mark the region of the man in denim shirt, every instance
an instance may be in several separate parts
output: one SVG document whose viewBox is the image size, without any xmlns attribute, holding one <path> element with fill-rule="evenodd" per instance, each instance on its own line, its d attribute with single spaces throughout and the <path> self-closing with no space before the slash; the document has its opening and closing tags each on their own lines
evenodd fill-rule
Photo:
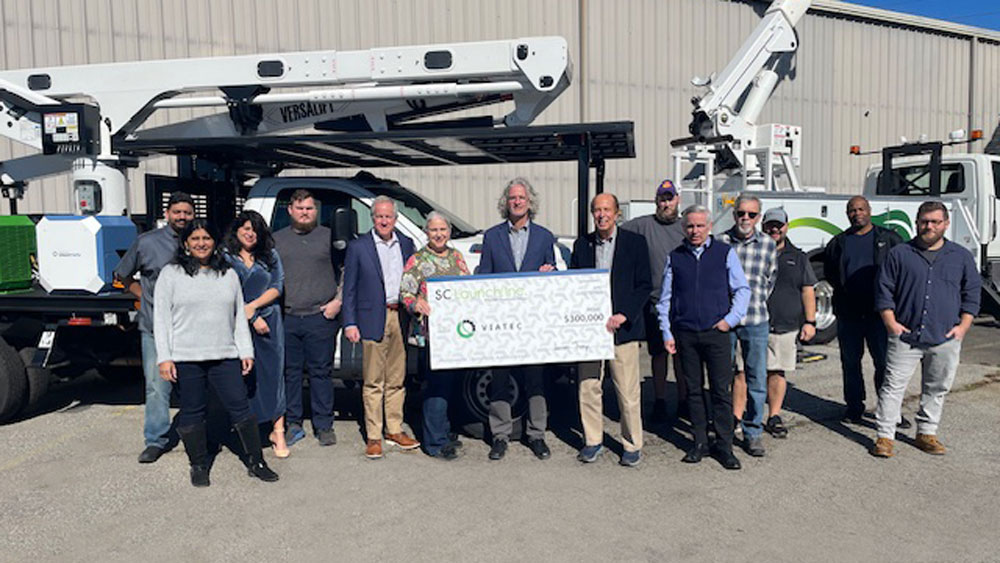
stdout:
<svg viewBox="0 0 1000 563">
<path fill-rule="evenodd" d="M 918 237 L 891 250 L 879 274 L 876 303 L 889 335 L 885 382 L 878 392 L 877 423 L 877 442 L 870 453 L 879 457 L 892 457 L 895 432 L 905 390 L 918 364 L 922 363 L 922 387 L 915 445 L 924 452 L 941 456 L 947 451 L 936 437 L 945 397 L 952 386 L 959 362 L 962 341 L 980 307 L 981 280 L 972 256 L 967 250 L 943 237 L 949 226 L 948 210 L 940 201 L 927 201 L 920 206 L 917 217 Z"/>
</svg>

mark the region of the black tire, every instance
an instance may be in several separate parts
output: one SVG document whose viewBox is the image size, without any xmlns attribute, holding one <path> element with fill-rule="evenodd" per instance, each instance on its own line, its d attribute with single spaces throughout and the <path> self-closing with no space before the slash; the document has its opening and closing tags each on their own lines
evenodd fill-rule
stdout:
<svg viewBox="0 0 1000 563">
<path fill-rule="evenodd" d="M 0 423 L 8 421 L 14 417 L 22 410 L 27 394 L 28 383 L 22 361 L 16 350 L 0 338 Z"/>
<path fill-rule="evenodd" d="M 492 369 L 469 369 L 461 383 L 460 398 L 457 402 L 456 408 L 452 409 L 452 415 L 457 422 L 456 426 L 461 427 L 464 433 L 475 438 L 482 438 L 487 434 L 489 409 L 488 389 L 489 383 L 492 379 Z M 523 386 L 517 377 L 512 378 L 514 400 L 512 406 L 512 417 L 515 421 L 511 439 L 518 439 L 523 429 L 521 421 L 527 409 L 527 402 L 524 398 L 521 390 Z"/>
<path fill-rule="evenodd" d="M 39 367 L 30 367 L 37 348 L 30 347 L 20 349 L 19 355 L 23 363 L 27 381 L 27 396 L 24 408 L 31 408 L 38 404 L 42 397 L 47 393 L 52 377 L 50 370 Z"/>
<path fill-rule="evenodd" d="M 817 305 L 816 318 L 817 323 L 815 336 L 808 344 L 826 344 L 835 339 L 837 334 L 837 321 L 833 311 L 832 301 L 833 291 L 832 285 L 824 279 L 822 263 L 813 261 L 813 268 L 818 280 L 814 287 Z"/>
</svg>

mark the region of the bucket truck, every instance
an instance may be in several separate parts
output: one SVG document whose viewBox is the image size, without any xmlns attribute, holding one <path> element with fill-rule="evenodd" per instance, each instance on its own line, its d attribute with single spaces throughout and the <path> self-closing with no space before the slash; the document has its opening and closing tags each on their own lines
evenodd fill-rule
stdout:
<svg viewBox="0 0 1000 563">
<path fill-rule="evenodd" d="M 828 194 L 824 188 L 805 187 L 800 184 L 802 129 L 795 125 L 757 123 L 760 113 L 780 81 L 786 77 L 790 59 L 800 45 L 795 26 L 807 12 L 811 0 L 775 0 L 733 58 L 718 76 L 692 79 L 692 83 L 707 91 L 695 99 L 688 137 L 671 140 L 674 178 L 680 178 L 685 204 L 699 203 L 711 209 L 716 232 L 723 232 L 733 224 L 731 209 L 738 193 L 749 192 L 761 199 L 763 210 L 783 207 L 789 216 L 790 238 L 809 255 L 817 275 L 817 343 L 827 342 L 836 336 L 836 320 L 832 310 L 832 286 L 822 278 L 823 253 L 828 240 L 849 226 L 845 212 L 847 200 L 854 194 Z M 906 241 L 915 235 L 916 208 L 929 197 L 943 200 L 952 214 L 949 239 L 966 247 L 976 259 L 984 278 L 983 311 L 1000 316 L 1000 299 L 997 282 L 1000 278 L 1000 243 L 997 238 L 998 195 L 1000 191 L 1000 157 L 988 154 L 941 154 L 941 147 L 971 141 L 962 130 L 949 133 L 949 141 L 909 143 L 884 149 L 882 162 L 868 167 L 862 193 L 871 202 L 873 222 L 897 231 Z M 632 202 L 628 212 L 633 215 L 651 211 L 653 206 Z"/>
<path fill-rule="evenodd" d="M 136 233 L 131 221 L 127 171 L 144 159 L 164 155 L 177 156 L 181 178 L 146 176 L 147 226 L 153 227 L 161 199 L 172 190 L 184 190 L 195 194 L 197 211 L 224 227 L 240 207 L 260 211 L 273 229 L 288 225 L 286 206 L 292 190 L 309 188 L 321 203 L 321 221 L 331 227 L 335 250 L 366 228 L 375 196 L 386 195 L 396 200 L 400 213 L 398 227 L 420 244 L 426 240 L 422 229 L 429 211 L 444 209 L 396 183 L 362 172 L 350 178 L 316 177 L 274 177 L 285 168 L 417 166 L 575 160 L 578 153 L 613 158 L 634 156 L 630 123 L 526 127 L 568 87 L 573 72 L 565 38 L 533 37 L 512 40 L 394 47 L 355 51 L 325 51 L 99 64 L 0 71 L 0 135 L 35 149 L 38 153 L 0 162 L 0 185 L 15 215 L 0 222 L 0 422 L 12 416 L 44 395 L 53 369 L 68 378 L 94 366 L 103 374 L 136 373 L 139 364 L 134 298 L 110 287 L 110 272 Z M 32 180 L 69 172 L 75 216 L 47 216 L 36 224 L 16 213 L 16 203 Z M 453 215 L 454 243 L 475 267 L 481 242 L 480 232 Z M 160 112 L 208 108 L 220 111 L 151 127 L 150 118 Z M 339 375 L 351 379 L 360 373 L 360 347 L 339 346 L 355 353 L 334 359 Z M 509 111 L 497 119 L 491 115 L 467 117 L 469 109 L 502 102 Z M 602 148 L 602 138 L 630 150 L 613 154 Z"/>
</svg>

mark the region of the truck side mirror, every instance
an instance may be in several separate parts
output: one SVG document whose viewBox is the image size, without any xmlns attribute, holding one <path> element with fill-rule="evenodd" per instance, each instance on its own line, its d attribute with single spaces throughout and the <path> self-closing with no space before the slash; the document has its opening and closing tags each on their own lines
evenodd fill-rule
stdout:
<svg viewBox="0 0 1000 563">
<path fill-rule="evenodd" d="M 354 232 L 354 214 L 352 209 L 343 207 L 339 207 L 334 210 L 332 221 L 332 244 L 335 249 L 340 250 L 346 249 L 347 243 L 353 238 Z"/>
</svg>

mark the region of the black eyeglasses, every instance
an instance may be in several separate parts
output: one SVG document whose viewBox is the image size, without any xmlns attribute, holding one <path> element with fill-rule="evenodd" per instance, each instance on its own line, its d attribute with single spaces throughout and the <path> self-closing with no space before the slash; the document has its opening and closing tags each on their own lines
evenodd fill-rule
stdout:
<svg viewBox="0 0 1000 563">
<path fill-rule="evenodd" d="M 743 211 L 741 210 L 736 212 L 737 216 L 741 218 L 744 217 L 748 217 L 752 219 L 757 217 L 759 214 L 759 212 L 755 212 Z"/>
</svg>

